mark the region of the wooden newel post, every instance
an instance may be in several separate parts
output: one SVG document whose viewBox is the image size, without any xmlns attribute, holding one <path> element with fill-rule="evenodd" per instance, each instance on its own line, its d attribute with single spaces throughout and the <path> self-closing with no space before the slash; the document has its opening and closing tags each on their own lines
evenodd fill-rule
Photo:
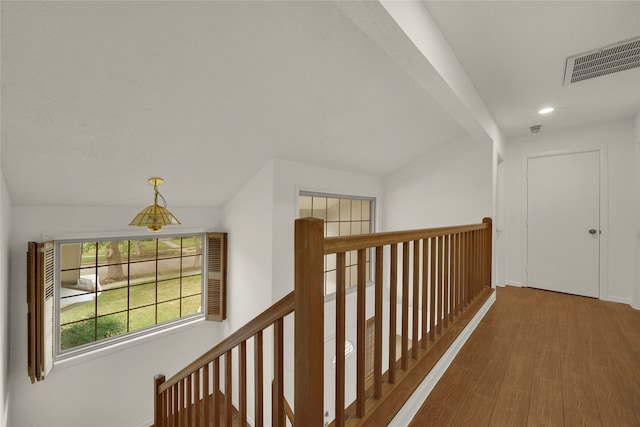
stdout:
<svg viewBox="0 0 640 427">
<path fill-rule="evenodd" d="M 323 390 L 324 376 L 323 372 L 324 352 L 324 298 L 323 293 L 324 271 L 324 220 L 312 218 L 296 219 L 295 226 L 295 387 L 294 412 L 297 425 L 308 427 L 321 427 L 323 423 Z"/>
<path fill-rule="evenodd" d="M 165 382 L 165 374 L 159 374 L 154 377 L 154 427 L 164 427 L 165 423 L 165 418 L 164 416 L 165 412 L 163 404 L 164 398 L 163 400 L 161 396 L 160 389 L 161 385 Z"/>
<path fill-rule="evenodd" d="M 488 224 L 488 228 L 484 231 L 486 232 L 484 242 L 485 240 L 485 278 L 487 287 L 491 288 L 492 284 L 492 241 L 493 237 L 492 222 L 492 218 L 483 218 L 483 223 Z"/>
</svg>

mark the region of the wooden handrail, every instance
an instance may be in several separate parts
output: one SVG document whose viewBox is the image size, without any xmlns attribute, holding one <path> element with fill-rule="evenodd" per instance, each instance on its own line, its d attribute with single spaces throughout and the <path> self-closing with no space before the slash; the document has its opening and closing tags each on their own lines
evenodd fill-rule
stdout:
<svg viewBox="0 0 640 427">
<path fill-rule="evenodd" d="M 294 311 L 294 291 L 286 296 L 263 312 L 244 326 L 232 334 L 210 350 L 205 353 L 186 367 L 164 382 L 159 389 L 162 393 L 196 370 L 220 357 L 254 335 L 270 326 L 279 319 L 281 319 Z"/>
<path fill-rule="evenodd" d="M 428 238 L 460 233 L 487 229 L 490 228 L 490 223 L 484 223 L 435 228 L 376 233 L 351 236 L 332 237 L 324 239 L 324 253 L 325 255 L 354 250 L 366 249 L 381 246 L 390 245 L 395 243 L 408 242 Z"/>
<path fill-rule="evenodd" d="M 283 399 L 284 407 L 284 411 L 287 418 L 293 427 L 295 425 L 294 418 L 294 413 L 291 407 L 286 398 Z"/>
</svg>

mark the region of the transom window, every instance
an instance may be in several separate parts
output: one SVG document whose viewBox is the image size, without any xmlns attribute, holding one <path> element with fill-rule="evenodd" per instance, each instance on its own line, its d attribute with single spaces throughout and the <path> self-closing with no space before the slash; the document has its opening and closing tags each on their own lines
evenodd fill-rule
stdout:
<svg viewBox="0 0 640 427">
<path fill-rule="evenodd" d="M 197 234 L 151 239 L 129 240 L 100 240 L 60 242 L 58 263 L 59 285 L 57 297 L 59 319 L 59 349 L 60 353 L 165 323 L 198 315 L 202 312 L 203 298 L 203 234 Z"/>
<path fill-rule="evenodd" d="M 307 192 L 300 192 L 299 201 L 299 218 L 312 217 L 323 219 L 325 223 L 325 237 L 330 237 L 368 234 L 374 231 L 374 219 L 375 199 L 360 197 L 322 194 Z M 336 292 L 336 254 L 325 256 L 324 278 L 325 296 Z M 357 285 L 357 251 L 346 252 L 346 268 L 345 287 L 351 287 Z M 370 256 L 370 251 L 367 251 L 366 257 L 367 269 L 366 267 L 367 280 L 370 280 L 371 269 Z"/>
</svg>

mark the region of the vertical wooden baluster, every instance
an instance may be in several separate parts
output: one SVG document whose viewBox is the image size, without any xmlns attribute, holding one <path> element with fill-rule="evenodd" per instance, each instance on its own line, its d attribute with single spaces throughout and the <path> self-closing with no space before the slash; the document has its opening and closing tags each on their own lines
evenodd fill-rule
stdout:
<svg viewBox="0 0 640 427">
<path fill-rule="evenodd" d="M 239 405 L 240 419 L 241 425 L 246 425 L 247 419 L 247 371 L 246 362 L 246 341 L 241 341 L 239 348 Z"/>
<path fill-rule="evenodd" d="M 303 426 L 321 426 L 324 421 L 324 309 L 323 277 L 324 269 L 324 221 L 313 218 L 303 218 L 295 221 L 295 249 L 294 253 L 295 277 L 295 334 L 294 338 L 296 347 L 295 355 L 294 386 L 294 411 L 296 424 Z"/>
<path fill-rule="evenodd" d="M 430 240 L 430 252 L 431 256 L 430 269 L 430 283 L 429 290 L 430 308 L 429 313 L 430 335 L 430 340 L 435 341 L 435 323 L 436 295 L 437 283 L 436 279 L 437 259 L 437 249 L 436 247 L 437 237 L 431 237 Z"/>
<path fill-rule="evenodd" d="M 179 381 L 178 380 L 176 393 L 177 397 L 177 426 L 180 427 L 184 426 L 183 420 L 184 412 L 183 408 L 184 404 L 184 399 L 183 380 Z"/>
<path fill-rule="evenodd" d="M 164 413 L 163 396 L 160 392 L 160 386 L 164 383 L 166 378 L 163 374 L 159 374 L 154 377 L 154 427 L 164 427 Z"/>
<path fill-rule="evenodd" d="M 171 397 L 172 387 L 169 387 L 165 392 L 165 401 L 164 405 L 165 411 L 165 426 L 167 427 L 171 427 L 172 423 L 172 402 Z"/>
<path fill-rule="evenodd" d="M 164 407 L 163 422 L 164 422 L 163 427 L 170 426 L 170 412 L 171 408 L 170 397 L 170 389 L 166 389 L 163 396 Z"/>
<path fill-rule="evenodd" d="M 181 386 L 180 389 L 180 396 L 179 417 L 179 421 L 181 426 L 188 426 L 187 413 L 187 408 L 188 404 L 187 399 L 187 376 L 180 381 Z"/>
<path fill-rule="evenodd" d="M 450 236 L 446 235 L 444 238 L 444 265 L 443 269 L 444 279 L 443 293 L 444 303 L 444 307 L 443 314 L 444 322 L 443 327 L 446 328 L 448 327 L 449 319 L 451 308 L 450 285 L 450 252 Z"/>
<path fill-rule="evenodd" d="M 474 297 L 478 295 L 480 290 L 482 277 L 482 243 L 481 239 L 482 235 L 481 231 L 476 231 L 476 276 L 477 274 L 475 294 Z"/>
<path fill-rule="evenodd" d="M 189 426 L 193 425 L 193 403 L 192 398 L 193 400 L 192 392 L 193 382 L 192 378 L 193 374 L 190 374 L 187 378 L 187 385 L 186 383 L 187 388 L 186 401 L 187 408 L 186 413 L 187 425 Z"/>
<path fill-rule="evenodd" d="M 485 278 L 485 286 L 491 288 L 492 286 L 492 249 L 493 229 L 492 218 L 484 218 L 482 223 L 488 224 L 488 228 L 485 231 L 486 235 L 485 244 L 485 261 L 486 265 Z"/>
<path fill-rule="evenodd" d="M 473 294 L 474 274 L 474 254 L 473 243 L 474 239 L 473 230 L 468 233 L 467 249 L 468 251 L 468 278 L 468 284 L 469 282 L 467 304 L 471 303 Z"/>
<path fill-rule="evenodd" d="M 179 408 L 178 404 L 179 398 L 179 383 L 180 385 L 179 381 L 178 383 L 172 386 L 172 416 L 172 426 L 174 426 L 178 427 L 179 425 L 179 413 L 178 408 Z"/>
<path fill-rule="evenodd" d="M 466 232 L 466 240 L 465 244 L 466 248 L 466 272 L 467 278 L 466 282 L 465 303 L 465 309 L 471 301 L 470 295 L 471 296 L 472 273 L 471 267 L 472 269 L 472 257 L 471 236 L 471 232 Z"/>
<path fill-rule="evenodd" d="M 233 409 L 232 400 L 233 381 L 232 374 L 232 348 L 225 353 L 225 407 L 226 423 L 227 427 L 232 427 L 232 422 Z"/>
<path fill-rule="evenodd" d="M 210 383 L 209 368 L 209 364 L 205 364 L 203 368 L 202 386 L 203 390 L 203 422 L 204 426 L 208 427 L 210 424 L 210 406 L 212 402 L 209 387 Z"/>
<path fill-rule="evenodd" d="M 487 283 L 486 281 L 487 277 L 488 269 L 490 269 L 490 265 L 487 264 L 487 255 L 486 251 L 488 242 L 487 241 L 489 236 L 487 234 L 487 229 L 483 229 L 479 231 L 481 237 L 480 242 L 480 271 L 480 287 L 479 291 L 481 291 L 486 287 Z"/>
<path fill-rule="evenodd" d="M 172 400 L 173 394 L 173 386 L 172 386 L 165 391 L 166 397 L 166 402 L 165 407 L 166 411 L 165 418 L 165 424 L 170 427 L 174 425 L 173 422 L 173 405 Z"/>
<path fill-rule="evenodd" d="M 460 233 L 458 240 L 459 274 L 459 280 L 458 293 L 459 291 L 458 300 L 458 313 L 461 314 L 464 308 L 464 233 Z"/>
<path fill-rule="evenodd" d="M 437 277 L 438 277 L 437 281 L 438 287 L 437 294 L 438 292 L 437 301 L 437 331 L 438 335 L 442 335 L 443 318 L 444 318 L 443 314 L 444 290 L 443 259 L 443 251 L 444 241 L 443 236 L 439 236 L 438 239 L 437 268 L 438 270 Z"/>
<path fill-rule="evenodd" d="M 474 299 L 475 295 L 475 291 L 477 284 L 477 241 L 476 243 L 477 234 L 475 231 L 471 231 L 471 260 L 472 264 L 471 275 L 472 279 L 471 283 L 471 287 L 470 302 Z"/>
<path fill-rule="evenodd" d="M 418 357 L 419 344 L 419 317 L 420 295 L 419 285 L 420 255 L 420 243 L 418 239 L 413 242 L 413 277 L 412 306 L 412 357 L 415 361 Z"/>
<path fill-rule="evenodd" d="M 465 296 L 466 275 L 465 272 L 466 267 L 465 248 L 465 233 L 460 233 L 460 246 L 459 250 L 460 254 L 460 286 L 459 307 L 459 311 L 461 314 L 464 310 Z"/>
<path fill-rule="evenodd" d="M 166 404 L 167 412 L 167 417 L 166 424 L 168 427 L 172 427 L 174 426 L 173 419 L 173 386 L 172 386 L 166 390 L 167 394 L 167 406 Z"/>
<path fill-rule="evenodd" d="M 484 271 L 485 267 L 484 256 L 484 229 L 478 231 L 478 238 L 479 242 L 478 249 L 479 269 L 478 267 L 479 275 L 478 288 L 478 292 L 483 288 L 483 284 L 485 276 Z"/>
<path fill-rule="evenodd" d="M 346 268 L 345 253 L 341 252 L 336 255 L 336 326 L 335 355 L 336 359 L 335 400 L 335 427 L 343 427 L 345 422 L 345 330 L 345 274 Z"/>
<path fill-rule="evenodd" d="M 285 424 L 284 401 L 284 384 L 283 349 L 284 336 L 283 319 L 278 319 L 274 324 L 274 377 L 272 397 L 272 425 L 275 427 L 283 427 Z"/>
<path fill-rule="evenodd" d="M 481 275 L 480 270 L 481 263 L 480 262 L 481 258 L 481 254 L 480 245 L 481 245 L 480 238 L 480 231 L 476 231 L 475 234 L 476 237 L 475 242 L 475 252 L 476 266 L 475 264 L 476 276 L 475 285 L 474 300 L 477 295 L 479 291 Z"/>
<path fill-rule="evenodd" d="M 462 302 L 461 308 L 463 311 L 466 307 L 468 299 L 468 288 L 469 280 L 468 269 L 469 265 L 468 258 L 468 233 L 466 232 L 462 234 L 462 267 L 463 279 Z"/>
<path fill-rule="evenodd" d="M 264 423 L 264 413 L 263 404 L 264 398 L 263 394 L 264 380 L 263 357 L 263 332 L 260 331 L 255 335 L 254 344 L 255 374 L 255 427 L 262 427 Z"/>
<path fill-rule="evenodd" d="M 374 398 L 379 399 L 382 397 L 382 356 L 383 344 L 382 340 L 383 318 L 383 247 L 376 247 L 376 254 L 375 291 L 375 338 L 374 361 Z"/>
<path fill-rule="evenodd" d="M 396 376 L 396 338 L 397 294 L 397 244 L 391 244 L 390 263 L 390 298 L 389 307 L 390 311 L 389 324 L 389 359 L 388 380 L 390 384 L 394 384 Z"/>
<path fill-rule="evenodd" d="M 202 413 L 201 415 L 202 407 L 200 379 L 202 374 L 202 367 L 196 371 L 194 378 L 194 384 L 195 416 L 195 421 L 194 426 L 200 427 L 202 423 Z"/>
<path fill-rule="evenodd" d="M 456 304 L 456 316 L 460 315 L 462 310 L 463 296 L 463 284 L 464 278 L 463 271 L 464 267 L 463 260 L 463 238 L 462 233 L 458 233 L 456 242 L 457 262 L 457 271 Z"/>
<path fill-rule="evenodd" d="M 427 349 L 428 316 L 428 264 L 428 238 L 422 239 L 422 330 L 421 345 L 422 349 Z"/>
<path fill-rule="evenodd" d="M 167 412 L 167 418 L 168 416 L 167 425 L 170 427 L 175 427 L 173 399 L 174 389 L 175 385 L 173 386 L 172 386 L 167 390 L 168 394 L 167 401 L 168 399 Z"/>
<path fill-rule="evenodd" d="M 214 394 L 213 403 L 213 410 L 214 426 L 218 427 L 220 425 L 221 411 L 222 401 L 221 403 L 220 382 L 220 359 L 216 358 L 214 361 L 213 378 L 213 396 Z"/>
<path fill-rule="evenodd" d="M 402 289 L 402 344 L 401 367 L 404 371 L 408 370 L 408 342 L 409 338 L 408 323 L 409 292 L 409 242 L 402 242 L 403 250 L 403 254 Z"/>
<path fill-rule="evenodd" d="M 356 415 L 359 417 L 364 417 L 365 411 L 365 402 L 366 398 L 365 393 L 366 367 L 366 328 L 367 324 L 366 313 L 366 249 L 358 249 L 357 282 L 357 293 L 356 297 L 357 311 L 357 354 L 357 392 Z"/>
<path fill-rule="evenodd" d="M 452 263 L 451 290 L 451 295 L 452 303 L 451 314 L 450 318 L 452 322 L 457 316 L 458 312 L 458 304 L 457 300 L 458 296 L 458 267 L 459 263 L 458 248 L 458 233 L 452 235 L 451 248 L 452 257 L 451 258 Z"/>
</svg>

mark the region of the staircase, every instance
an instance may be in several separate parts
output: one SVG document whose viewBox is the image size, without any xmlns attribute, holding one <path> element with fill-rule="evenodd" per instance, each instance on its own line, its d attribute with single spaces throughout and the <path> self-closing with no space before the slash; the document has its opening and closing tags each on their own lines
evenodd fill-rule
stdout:
<svg viewBox="0 0 640 427">
<path fill-rule="evenodd" d="M 491 251 L 492 222 L 488 217 L 480 224 L 342 237 L 324 238 L 324 221 L 313 218 L 297 219 L 295 226 L 295 290 L 169 379 L 159 374 L 155 379 L 155 426 L 230 426 L 255 425 L 338 426 L 387 425 L 406 402 L 485 301 L 491 296 Z M 348 319 L 355 319 L 355 381 L 350 382 L 353 373 L 346 370 L 346 355 L 341 351 L 335 352 L 335 377 L 331 378 L 335 388 L 324 391 L 331 361 L 325 360 L 325 337 L 335 335 L 335 343 L 345 343 Z M 335 256 L 336 273 L 335 317 L 325 319 L 324 268 L 326 255 Z M 347 292 L 345 277 L 355 269 L 356 290 Z M 373 312 L 373 339 L 367 339 L 367 311 Z M 285 385 L 285 361 L 294 378 Z M 367 357 L 373 358 L 372 373 L 367 371 Z M 293 399 L 293 411 L 284 395 Z"/>
</svg>

